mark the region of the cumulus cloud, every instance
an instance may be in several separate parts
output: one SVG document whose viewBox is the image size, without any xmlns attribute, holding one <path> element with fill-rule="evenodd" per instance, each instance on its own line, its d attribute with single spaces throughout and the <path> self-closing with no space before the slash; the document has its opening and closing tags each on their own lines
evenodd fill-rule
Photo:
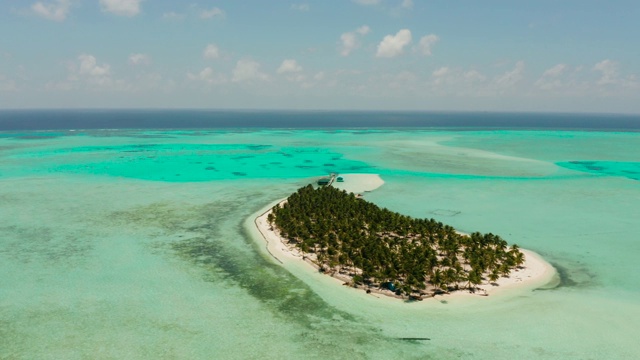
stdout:
<svg viewBox="0 0 640 360">
<path fill-rule="evenodd" d="M 199 16 L 202 19 L 210 19 L 216 17 L 223 17 L 225 16 L 225 12 L 219 8 L 217 7 L 213 7 L 215 8 L 201 10 Z"/>
<path fill-rule="evenodd" d="M 371 31 L 370 26 L 364 25 L 355 30 L 355 31 L 343 33 L 340 38 L 341 44 L 341 50 L 340 52 L 342 56 L 349 56 L 351 52 L 359 46 L 359 37 L 366 35 Z"/>
<path fill-rule="evenodd" d="M 214 72 L 212 68 L 210 67 L 205 67 L 203 70 L 197 73 L 190 73 L 192 72 L 187 73 L 187 77 L 189 80 L 196 81 L 200 81 L 205 82 L 210 84 L 215 82 Z"/>
<path fill-rule="evenodd" d="M 412 9 L 414 4 L 412 0 L 403 0 L 401 4 L 401 7 L 407 9 Z"/>
<path fill-rule="evenodd" d="M 134 53 L 136 54 L 131 54 L 128 59 L 130 64 L 133 65 L 147 65 L 149 64 L 151 59 L 148 55 L 139 53 Z"/>
<path fill-rule="evenodd" d="M 469 82 L 482 82 L 486 80 L 486 76 L 476 70 L 471 70 L 463 73 L 463 78 Z"/>
<path fill-rule="evenodd" d="M 112 13 L 119 16 L 123 16 L 132 17 L 140 13 L 141 9 L 140 5 L 143 0 L 100 0 L 100 4 L 103 11 Z"/>
<path fill-rule="evenodd" d="M 443 66 L 432 72 L 430 85 L 433 92 L 442 95 L 469 96 L 482 96 L 488 94 L 487 87 L 489 83 L 486 76 L 480 72 L 474 69 L 468 70 L 447 66 Z M 490 92 L 495 94 L 495 89 Z"/>
<path fill-rule="evenodd" d="M 420 52 L 424 55 L 427 56 L 431 56 L 432 54 L 432 46 L 439 41 L 439 37 L 437 35 L 433 34 L 428 34 L 430 35 L 423 36 L 420 40 L 417 47 Z"/>
<path fill-rule="evenodd" d="M 203 53 L 203 57 L 206 59 L 215 59 L 219 58 L 220 54 L 219 49 L 215 44 L 208 44 L 204 50 Z"/>
<path fill-rule="evenodd" d="M 186 15 L 184 14 L 173 12 L 167 12 L 163 14 L 162 17 L 165 20 L 175 21 L 184 20 L 186 17 Z"/>
<path fill-rule="evenodd" d="M 601 77 L 597 80 L 596 84 L 600 86 L 599 92 L 606 87 L 608 89 L 605 94 L 610 95 L 615 94 L 615 91 L 620 91 L 624 90 L 627 95 L 629 90 L 634 91 L 638 91 L 640 88 L 640 82 L 639 82 L 636 74 L 627 75 L 621 74 L 619 70 L 619 66 L 618 62 L 608 59 L 606 59 L 596 64 L 591 70 L 601 72 Z"/>
<path fill-rule="evenodd" d="M 497 87 L 502 89 L 511 87 L 519 82 L 523 77 L 525 67 L 525 63 L 522 61 L 518 61 L 516 64 L 514 69 L 506 72 L 495 79 L 495 84 Z"/>
<path fill-rule="evenodd" d="M 610 59 L 606 59 L 594 65 L 593 70 L 601 72 L 601 76 L 597 83 L 600 85 L 613 84 L 618 83 L 618 64 Z"/>
<path fill-rule="evenodd" d="M 558 64 L 548 69 L 543 73 L 543 77 L 557 77 L 561 75 L 567 68 L 567 65 L 563 64 Z"/>
<path fill-rule="evenodd" d="M 433 72 L 432 75 L 434 77 L 442 77 L 447 75 L 451 72 L 450 71 L 449 67 L 441 67 Z"/>
<path fill-rule="evenodd" d="M 254 60 L 246 59 L 242 59 L 237 62 L 235 67 L 232 73 L 232 81 L 237 82 L 242 82 L 255 80 L 259 80 L 264 81 L 269 79 L 268 75 L 260 71 L 260 64 Z"/>
<path fill-rule="evenodd" d="M 386 57 L 388 58 L 395 57 L 402 54 L 405 47 L 412 41 L 412 36 L 410 30 L 406 29 L 402 29 L 395 35 L 389 35 L 385 36 L 378 46 L 376 56 L 379 57 Z"/>
<path fill-rule="evenodd" d="M 285 59 L 277 70 L 278 75 L 279 74 L 294 73 L 301 72 L 303 68 L 299 65 L 295 59 Z"/>
<path fill-rule="evenodd" d="M 97 59 L 92 55 L 86 54 L 82 54 L 78 56 L 79 63 L 79 74 L 84 75 L 99 77 L 109 76 L 110 72 L 110 64 L 97 65 Z"/>
<path fill-rule="evenodd" d="M 43 18 L 55 21 L 64 21 L 69 11 L 70 5 L 70 0 L 57 0 L 50 3 L 37 2 L 32 5 L 31 8 L 34 13 Z"/>
<path fill-rule="evenodd" d="M 306 12 L 310 11 L 310 5 L 306 3 L 301 3 L 303 4 L 292 4 L 290 8 L 293 10 L 301 11 L 302 12 Z"/>
<path fill-rule="evenodd" d="M 444 82 L 465 84 L 477 82 L 482 82 L 486 80 L 486 76 L 476 70 L 472 70 L 466 71 L 459 69 L 452 69 L 446 66 L 445 67 L 441 67 L 434 71 L 432 75 L 435 84 L 439 84 Z"/>
<path fill-rule="evenodd" d="M 356 29 L 356 34 L 357 33 L 364 36 L 364 35 L 368 34 L 371 30 L 369 26 L 365 25 L 364 25 Z"/>
<path fill-rule="evenodd" d="M 542 75 L 534 84 L 534 86 L 542 90 L 548 91 L 550 90 L 562 88 L 565 84 L 561 80 L 562 75 L 564 74 L 568 67 L 564 64 L 558 64 L 544 71 Z"/>
<path fill-rule="evenodd" d="M 381 0 L 351 0 L 355 3 L 361 5 L 368 6 L 375 5 L 379 4 Z"/>
<path fill-rule="evenodd" d="M 82 81 L 92 85 L 106 86 L 115 85 L 111 78 L 111 67 L 108 63 L 99 64 L 95 56 L 88 54 L 82 54 L 77 57 L 78 63 L 69 65 L 70 74 L 69 77 L 65 83 L 67 85 L 62 84 L 62 86 L 68 86 L 72 87 Z"/>
<path fill-rule="evenodd" d="M 348 33 L 343 33 L 340 38 L 342 45 L 341 55 L 344 56 L 348 56 L 351 52 L 355 48 L 357 44 L 357 40 L 356 35 L 354 32 L 346 32 Z"/>
</svg>

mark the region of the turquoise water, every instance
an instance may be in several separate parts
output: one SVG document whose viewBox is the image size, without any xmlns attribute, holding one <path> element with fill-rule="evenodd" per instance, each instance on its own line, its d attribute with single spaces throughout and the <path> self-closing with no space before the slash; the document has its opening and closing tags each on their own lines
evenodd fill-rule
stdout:
<svg viewBox="0 0 640 360">
<path fill-rule="evenodd" d="M 637 335 L 640 331 L 640 279 L 635 260 L 640 251 L 640 182 L 638 175 L 640 140 L 639 133 L 531 131 L 322 131 L 318 130 L 184 131 L 107 131 L 1 134 L 0 148 L 0 358 L 41 359 L 96 358 L 360 358 L 455 359 L 460 358 L 631 359 L 640 357 Z M 348 290 L 310 272 L 290 272 L 268 258 L 244 221 L 263 207 L 329 171 L 379 173 L 386 184 L 365 196 L 375 203 L 412 216 L 436 218 L 463 231 L 492 232 L 539 253 L 560 270 L 561 286 L 484 298 L 413 303 L 383 301 Z M 429 337 L 429 341 L 405 341 L 403 337 Z"/>
<path fill-rule="evenodd" d="M 583 171 L 594 174 L 600 174 L 604 176 L 623 176 L 631 179 L 640 181 L 640 162 L 627 162 L 605 161 L 573 161 L 569 162 L 560 162 L 558 165 L 574 170 Z"/>
</svg>

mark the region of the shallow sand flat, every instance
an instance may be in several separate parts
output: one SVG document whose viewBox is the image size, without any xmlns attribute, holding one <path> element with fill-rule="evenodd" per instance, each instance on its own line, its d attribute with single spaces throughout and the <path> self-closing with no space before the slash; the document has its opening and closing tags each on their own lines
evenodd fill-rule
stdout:
<svg viewBox="0 0 640 360">
<path fill-rule="evenodd" d="M 521 268 L 511 272 L 510 277 L 502 277 L 493 283 L 486 282 L 477 286 L 479 290 L 474 293 L 464 290 L 457 291 L 450 294 L 436 295 L 434 299 L 446 300 L 463 297 L 497 294 L 509 289 L 532 290 L 553 282 L 557 275 L 555 269 L 538 254 L 530 250 L 520 249 L 525 254 L 525 262 Z M 303 262 L 307 264 L 309 271 L 318 272 L 317 267 L 303 259 L 302 253 L 296 248 L 285 243 L 283 238 L 271 226 L 267 220 L 273 206 L 283 203 L 287 199 L 282 199 L 274 202 L 259 212 L 254 222 L 261 237 L 261 241 L 266 241 L 266 249 L 269 254 L 280 263 L 291 262 Z M 345 183 L 339 183 L 350 185 L 341 187 L 350 192 L 372 191 L 384 183 L 378 175 L 368 174 L 345 174 Z M 345 279 L 331 277 L 339 284 L 343 284 Z M 393 296 L 390 291 L 382 291 L 378 293 Z M 358 289 L 363 295 L 367 295 L 363 290 Z M 348 175 L 350 182 L 346 183 Z"/>
<path fill-rule="evenodd" d="M 352 174 L 349 173 L 345 174 L 341 174 L 337 175 L 344 178 L 344 182 L 339 182 L 335 181 L 332 186 L 338 189 L 345 190 L 348 192 L 359 193 L 367 192 L 372 191 L 378 188 L 384 184 L 384 182 L 380 176 L 376 174 Z"/>
</svg>

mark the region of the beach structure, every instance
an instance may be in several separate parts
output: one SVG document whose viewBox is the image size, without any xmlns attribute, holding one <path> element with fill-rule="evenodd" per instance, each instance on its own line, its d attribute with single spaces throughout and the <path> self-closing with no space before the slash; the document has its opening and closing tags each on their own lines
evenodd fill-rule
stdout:
<svg viewBox="0 0 640 360">
<path fill-rule="evenodd" d="M 339 176 L 336 178 L 337 183 L 338 182 L 344 182 L 344 178 Z"/>
<path fill-rule="evenodd" d="M 335 173 L 331 173 L 329 177 L 324 177 L 320 178 L 317 182 L 318 185 L 322 186 L 326 186 L 331 185 L 336 178 L 337 174 Z"/>
<path fill-rule="evenodd" d="M 317 182 L 318 185 L 323 186 L 329 185 L 331 182 L 331 178 L 327 177 L 322 177 L 324 178 L 320 178 Z"/>
</svg>

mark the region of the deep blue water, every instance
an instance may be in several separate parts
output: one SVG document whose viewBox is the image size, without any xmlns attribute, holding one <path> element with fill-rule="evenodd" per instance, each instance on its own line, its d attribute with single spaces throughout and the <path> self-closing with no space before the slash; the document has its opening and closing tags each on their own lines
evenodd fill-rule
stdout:
<svg viewBox="0 0 640 360">
<path fill-rule="evenodd" d="M 640 131 L 640 115 L 604 114 L 526 113 L 454 112 L 377 112 L 355 111 L 248 111 L 236 110 L 232 111 L 212 110 L 0 110 L 0 131 L 90 129 L 205 129 L 228 128 L 389 128 L 419 128 L 490 129 L 524 129 Z"/>
</svg>

